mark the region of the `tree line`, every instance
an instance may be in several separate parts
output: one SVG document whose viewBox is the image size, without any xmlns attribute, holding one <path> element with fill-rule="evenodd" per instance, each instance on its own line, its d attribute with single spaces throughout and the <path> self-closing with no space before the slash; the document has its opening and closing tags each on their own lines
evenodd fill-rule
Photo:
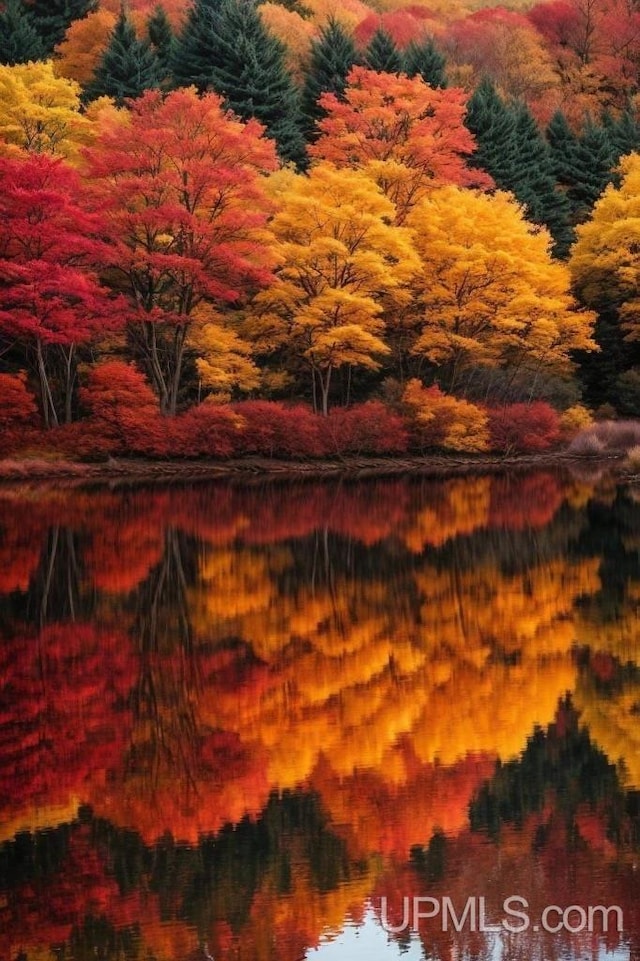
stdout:
<svg viewBox="0 0 640 961">
<path fill-rule="evenodd" d="M 296 83 L 286 63 L 286 51 L 249 0 L 196 0 L 177 32 L 160 6 L 147 16 L 144 37 L 123 7 L 97 66 L 85 85 L 60 76 L 54 60 L 44 60 L 72 25 L 97 12 L 85 2 L 46 8 L 11 0 L 0 15 L 0 87 L 4 93 L 0 116 L 3 237 L 0 324 L 5 370 L 3 386 L 23 424 L 38 414 L 46 429 L 107 410 L 120 431 L 143 395 L 166 418 L 194 409 L 204 400 L 228 405 L 244 397 L 308 403 L 319 413 L 373 398 L 411 422 L 411 432 L 461 450 L 490 448 L 496 408 L 547 401 L 577 426 L 589 421 L 583 401 L 593 408 L 608 403 L 626 415 L 640 410 L 632 289 L 627 270 L 611 295 L 613 273 L 624 270 L 635 244 L 611 237 L 615 255 L 602 267 L 595 246 L 608 198 L 632 197 L 633 155 L 640 129 L 632 107 L 573 125 L 556 110 L 544 131 L 523 99 L 509 99 L 486 77 L 470 92 L 448 82 L 446 61 L 431 38 L 401 46 L 379 25 L 363 49 L 336 18 L 330 18 L 311 42 L 305 77 Z"/>
</svg>

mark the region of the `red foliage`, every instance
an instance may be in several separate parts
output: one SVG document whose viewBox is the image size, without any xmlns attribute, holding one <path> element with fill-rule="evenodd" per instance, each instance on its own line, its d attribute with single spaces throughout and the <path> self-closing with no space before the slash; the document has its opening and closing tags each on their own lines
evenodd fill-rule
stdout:
<svg viewBox="0 0 640 961">
<path fill-rule="evenodd" d="M 530 9 L 527 15 L 529 19 L 545 40 L 560 47 L 571 47 L 575 45 L 576 36 L 579 30 L 580 16 L 578 7 L 569 0 L 549 0 L 551 1 L 537 4 Z"/>
<path fill-rule="evenodd" d="M 231 456 L 236 452 L 240 429 L 239 421 L 230 407 L 210 403 L 206 401 L 177 416 L 169 425 L 172 437 L 170 454 L 177 456 L 194 457 L 205 456 L 217 458 L 223 458 Z"/>
<path fill-rule="evenodd" d="M 5 455 L 16 448 L 27 436 L 30 428 L 35 427 L 37 420 L 37 408 L 34 397 L 27 386 L 25 373 L 17 374 L 0 374 L 0 455 Z"/>
<path fill-rule="evenodd" d="M 244 424 L 239 441 L 239 452 L 271 457 L 296 458 L 320 456 L 324 453 L 323 440 L 320 433 L 320 418 L 307 407 L 302 405 L 288 407 L 280 403 L 264 401 L 249 401 L 233 405 L 233 410 L 242 417 Z"/>
<path fill-rule="evenodd" d="M 92 413 L 93 427 L 92 446 L 97 445 L 100 452 L 119 453 L 131 451 L 158 454 L 166 452 L 167 442 L 167 424 L 159 414 L 157 400 L 145 377 L 134 365 L 118 361 L 108 361 L 93 368 L 90 372 L 87 387 L 80 390 L 80 399 Z"/>
<path fill-rule="evenodd" d="M 488 411 L 491 446 L 493 450 L 505 453 L 517 453 L 538 452 L 549 449 L 560 439 L 560 426 L 558 414 L 551 406 L 544 402 L 539 401 L 529 404 L 519 403 Z"/>
<path fill-rule="evenodd" d="M 529 528 L 542 528 L 550 523 L 564 501 L 558 478 L 546 472 L 534 472 L 521 477 L 504 476 L 492 478 L 488 526 L 517 531 Z"/>
<path fill-rule="evenodd" d="M 383 30 L 390 35 L 396 45 L 401 48 L 405 48 L 411 41 L 419 41 L 428 33 L 425 21 L 429 14 L 422 10 L 422 17 L 416 9 L 403 8 L 399 10 L 388 11 L 381 14 L 372 12 L 361 21 L 354 30 L 354 38 L 359 46 L 366 47 L 377 30 Z"/>
<path fill-rule="evenodd" d="M 15 636 L 3 644 L 0 650 L 0 675 L 4 679 L 0 701 L 0 777 L 3 787 L 0 815 L 4 821 L 28 819 L 35 807 L 63 805 L 74 799 L 87 799 L 90 786 L 99 782 L 103 790 L 107 770 L 114 768 L 121 756 L 130 720 L 126 698 L 135 677 L 135 660 L 128 637 L 98 630 L 90 624 L 54 624 L 35 636 Z"/>
<path fill-rule="evenodd" d="M 328 454 L 381 454 L 404 453 L 408 448 L 408 434 L 401 418 L 378 401 L 371 401 L 349 408 L 334 408 L 327 418 L 323 418 L 322 433 Z"/>
<path fill-rule="evenodd" d="M 87 266 L 103 247 L 95 239 L 99 229 L 98 217 L 87 213 L 82 204 L 83 190 L 82 183 L 76 171 L 61 161 L 42 154 L 34 154 L 24 158 L 0 157 L 0 177 L 3 187 L 0 197 L 0 217 L 3 227 L 0 243 L 0 256 L 5 282 L 0 293 L 0 328 L 23 340 L 35 339 L 45 344 L 67 345 L 88 340 L 96 331 L 116 327 L 121 323 L 118 311 L 114 311 L 95 275 Z"/>
</svg>

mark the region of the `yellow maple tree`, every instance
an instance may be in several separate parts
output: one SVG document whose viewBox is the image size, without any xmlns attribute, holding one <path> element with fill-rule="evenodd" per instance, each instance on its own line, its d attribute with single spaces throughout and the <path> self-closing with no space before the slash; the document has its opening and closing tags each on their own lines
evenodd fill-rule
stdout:
<svg viewBox="0 0 640 961">
<path fill-rule="evenodd" d="M 554 369 L 562 373 L 572 369 L 572 351 L 597 349 L 591 335 L 595 317 L 591 311 L 579 309 L 570 291 L 570 276 L 566 266 L 550 258 L 548 233 L 527 223 L 520 208 L 509 194 L 497 192 L 491 196 L 451 185 L 434 190 L 415 207 L 406 222 L 414 232 L 415 244 L 421 256 L 423 268 L 415 277 L 415 321 L 419 332 L 413 350 L 443 369 L 448 390 L 464 388 L 474 367 L 508 367 L 512 376 L 526 370 L 534 380 L 538 371 Z"/>
<path fill-rule="evenodd" d="M 319 163 L 306 175 L 289 174 L 276 180 L 275 189 L 281 206 L 270 224 L 277 241 L 276 253 L 280 260 L 276 283 L 256 297 L 249 331 L 263 351 L 285 347 L 310 370 L 314 392 L 320 388 L 322 412 L 327 413 L 333 372 L 346 365 L 378 370 L 380 357 L 389 351 L 383 339 L 385 306 L 406 303 L 408 296 L 406 285 L 419 266 L 408 231 L 394 226 L 395 207 L 361 170 L 338 169 L 327 163 Z"/>
</svg>

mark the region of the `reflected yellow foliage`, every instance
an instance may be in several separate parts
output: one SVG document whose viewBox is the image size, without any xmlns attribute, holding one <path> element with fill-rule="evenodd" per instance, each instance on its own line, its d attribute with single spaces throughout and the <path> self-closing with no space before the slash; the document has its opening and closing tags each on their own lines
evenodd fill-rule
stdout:
<svg viewBox="0 0 640 961">
<path fill-rule="evenodd" d="M 428 504 L 417 513 L 411 525 L 403 534 L 403 541 L 409 549 L 417 553 L 422 553 L 426 545 L 440 546 L 453 537 L 469 534 L 485 526 L 487 522 L 491 498 L 491 478 L 487 476 L 468 479 L 458 479 L 448 482 L 445 489 L 446 497 L 434 504 Z"/>
<path fill-rule="evenodd" d="M 199 712 L 209 726 L 234 732 L 242 745 L 259 745 L 267 756 L 267 781 L 280 790 L 306 783 L 321 757 L 327 757 L 336 773 L 345 777 L 360 769 L 378 770 L 389 762 L 399 738 L 409 736 L 420 761 L 452 764 L 470 752 L 510 758 L 521 751 L 534 726 L 552 721 L 559 699 L 576 685 L 572 652 L 577 640 L 574 611 L 578 598 L 595 593 L 600 585 L 596 559 L 572 563 L 564 558 L 509 576 L 492 566 L 462 571 L 424 566 L 411 575 L 418 608 L 412 610 L 403 591 L 397 596 L 381 578 L 365 582 L 337 578 L 330 587 L 310 584 L 294 593 L 279 593 L 276 581 L 286 571 L 286 552 L 267 563 L 266 556 L 240 549 L 236 553 L 208 551 L 201 562 L 202 579 L 192 599 L 197 636 L 213 641 L 232 636 L 247 644 L 263 666 L 260 688 L 238 701 L 238 691 L 203 691 Z M 484 478 L 472 482 L 472 524 L 479 523 L 489 508 L 489 488 Z M 463 515 L 462 487 L 450 486 L 450 500 Z M 403 778 L 403 764 L 397 758 L 389 773 L 393 781 Z"/>
<path fill-rule="evenodd" d="M 576 709 L 580 712 L 580 721 L 587 726 L 592 741 L 605 752 L 612 763 L 622 762 L 625 773 L 625 787 L 640 789 L 640 729 L 638 723 L 638 716 L 640 712 L 640 679 L 636 678 L 623 682 L 620 689 L 605 695 L 599 691 L 591 677 L 581 677 L 575 693 L 574 701 Z"/>
</svg>

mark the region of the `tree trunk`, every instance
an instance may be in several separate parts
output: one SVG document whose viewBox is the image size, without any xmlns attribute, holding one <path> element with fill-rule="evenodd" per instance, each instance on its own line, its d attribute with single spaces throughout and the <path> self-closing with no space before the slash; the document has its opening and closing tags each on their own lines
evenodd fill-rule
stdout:
<svg viewBox="0 0 640 961">
<path fill-rule="evenodd" d="M 75 371 L 73 362 L 74 356 L 75 345 L 71 344 L 66 355 L 63 347 L 62 351 L 65 362 L 65 423 L 71 423 L 72 419 L 72 402 L 73 384 L 75 377 Z"/>
<path fill-rule="evenodd" d="M 57 426 L 59 422 L 50 386 L 45 364 L 42 343 L 38 338 L 36 345 L 37 366 L 40 385 L 40 391 L 44 422 L 47 429 L 53 426 Z"/>
<path fill-rule="evenodd" d="M 173 365 L 173 373 L 169 391 L 168 404 L 168 412 L 170 416 L 175 416 L 177 409 L 178 395 L 181 381 L 184 352 L 187 330 L 186 324 L 176 328 L 173 346 L 174 350 Z"/>
<path fill-rule="evenodd" d="M 332 371 L 332 365 L 329 365 L 325 375 L 323 378 L 322 372 L 319 372 L 319 376 L 322 395 L 322 412 L 324 417 L 328 416 L 328 402 L 331 379 Z"/>
</svg>

